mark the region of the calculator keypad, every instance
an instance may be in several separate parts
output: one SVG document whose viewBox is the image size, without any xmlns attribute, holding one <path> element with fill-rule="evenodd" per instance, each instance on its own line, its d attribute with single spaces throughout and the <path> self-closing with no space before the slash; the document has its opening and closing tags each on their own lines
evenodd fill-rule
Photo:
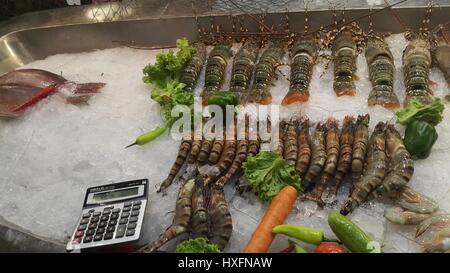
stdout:
<svg viewBox="0 0 450 273">
<path fill-rule="evenodd" d="M 104 240 L 109 240 L 134 236 L 136 234 L 137 222 L 141 216 L 141 207 L 142 201 L 138 200 L 133 202 L 126 202 L 123 204 L 123 208 L 119 208 L 112 206 L 106 207 L 102 210 L 91 209 L 88 213 L 82 214 L 81 220 L 72 240 L 72 244 L 86 244 L 97 243 Z"/>
</svg>

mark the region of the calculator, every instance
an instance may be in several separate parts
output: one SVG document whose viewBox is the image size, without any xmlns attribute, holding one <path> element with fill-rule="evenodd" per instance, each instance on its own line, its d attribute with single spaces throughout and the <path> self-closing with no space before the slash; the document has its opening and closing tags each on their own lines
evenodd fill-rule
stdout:
<svg viewBox="0 0 450 273">
<path fill-rule="evenodd" d="M 85 197 L 82 212 L 74 232 L 66 247 L 67 251 L 97 248 L 136 241 L 139 239 L 147 202 L 148 179 L 140 179 L 88 188 Z"/>
</svg>

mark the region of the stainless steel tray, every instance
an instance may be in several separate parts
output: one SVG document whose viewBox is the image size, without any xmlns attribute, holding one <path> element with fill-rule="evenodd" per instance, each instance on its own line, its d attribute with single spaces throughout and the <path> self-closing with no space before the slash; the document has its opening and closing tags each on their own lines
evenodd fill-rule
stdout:
<svg viewBox="0 0 450 273">
<path fill-rule="evenodd" d="M 177 38 L 186 37 L 191 40 L 195 40 L 198 34 L 196 20 L 196 15 L 201 25 L 208 26 L 213 22 L 222 26 L 224 30 L 231 31 L 230 14 L 225 9 L 210 10 L 205 1 L 197 1 L 194 12 L 191 6 L 191 1 L 185 0 L 163 1 L 143 1 L 133 0 L 120 3 L 95 6 L 81 6 L 37 12 L 23 15 L 0 24 L 0 75 L 30 62 L 60 53 L 72 53 L 117 47 L 124 43 L 148 47 L 164 47 L 172 45 Z M 7 251 L 64 251 L 64 242 L 55 242 L 48 238 L 38 237 L 0 218 L 0 252 Z M 372 16 L 376 31 L 394 33 L 404 31 L 403 27 L 388 10 L 383 10 Z M 394 9 L 412 29 L 418 29 L 425 12 L 425 6 L 394 7 Z M 332 24 L 332 11 L 322 8 L 309 10 L 310 22 L 310 29 L 318 29 L 321 25 Z M 450 11 L 450 1 L 439 1 L 440 6 L 434 10 L 431 22 L 431 27 L 447 22 Z M 305 12 L 300 10 L 293 10 L 289 15 L 291 29 L 302 32 Z M 367 15 L 371 10 L 365 7 L 346 10 L 347 21 Z M 269 25 L 278 25 L 285 12 L 280 10 L 268 12 L 265 23 Z M 251 30 L 257 31 L 257 23 L 240 10 L 232 15 L 243 18 L 245 25 Z M 366 29 L 369 20 L 365 18 L 358 22 Z"/>
<path fill-rule="evenodd" d="M 132 43 L 138 46 L 166 46 L 174 44 L 175 38 L 184 37 L 195 39 L 198 34 L 195 18 L 196 13 L 201 24 L 207 26 L 213 22 L 222 26 L 223 30 L 231 30 L 230 14 L 222 9 L 211 11 L 205 1 L 196 1 L 194 11 L 189 0 L 167 1 L 140 1 L 134 0 L 96 6 L 87 6 L 73 7 L 30 13 L 0 24 L 0 74 L 14 69 L 30 62 L 60 53 L 71 53 L 116 47 L 122 43 Z M 404 30 L 402 26 L 392 14 L 390 10 L 384 10 L 372 16 L 376 31 L 389 32 L 400 32 Z M 401 6 L 393 8 L 412 29 L 418 29 L 425 12 L 425 7 Z M 309 10 L 310 22 L 310 29 L 317 29 L 322 25 L 332 24 L 332 11 L 325 9 Z M 447 15 L 450 11 L 450 1 L 439 1 L 440 6 L 434 10 L 431 23 L 432 27 L 448 21 Z M 305 13 L 297 10 L 289 13 L 291 29 L 302 31 Z M 367 8 L 347 9 L 345 13 L 347 21 L 363 16 L 371 11 Z M 285 15 L 284 11 L 276 11 L 267 13 L 266 25 L 279 25 L 281 17 Z M 251 30 L 257 30 L 257 23 L 240 10 L 232 15 L 242 17 L 246 26 Z M 364 18 L 358 21 L 363 27 L 367 27 L 368 19 Z M 248 12 L 261 12 L 259 9 Z M 372 11 L 382 8 L 378 7 Z"/>
</svg>

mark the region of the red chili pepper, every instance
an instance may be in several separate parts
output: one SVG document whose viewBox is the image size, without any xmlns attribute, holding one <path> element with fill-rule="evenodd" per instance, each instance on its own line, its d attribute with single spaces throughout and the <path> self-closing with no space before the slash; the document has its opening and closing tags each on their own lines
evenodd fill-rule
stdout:
<svg viewBox="0 0 450 273">
<path fill-rule="evenodd" d="M 333 243 L 320 243 L 315 249 L 315 253 L 345 253 L 345 250 L 339 244 Z"/>
<path fill-rule="evenodd" d="M 38 92 L 33 95 L 30 99 L 21 105 L 20 105 L 11 111 L 14 112 L 19 112 L 24 110 L 30 106 L 31 106 L 35 104 L 39 101 L 52 93 L 53 93 L 57 90 L 56 89 L 55 85 L 51 85 L 42 89 Z"/>
<path fill-rule="evenodd" d="M 292 244 L 288 244 L 290 245 L 284 249 L 279 252 L 281 253 L 292 253 L 295 247 L 296 246 Z"/>
</svg>

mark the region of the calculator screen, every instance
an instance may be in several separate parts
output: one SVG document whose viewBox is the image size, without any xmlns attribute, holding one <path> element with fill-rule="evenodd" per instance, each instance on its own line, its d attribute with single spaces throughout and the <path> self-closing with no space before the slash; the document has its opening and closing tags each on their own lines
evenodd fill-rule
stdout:
<svg viewBox="0 0 450 273">
<path fill-rule="evenodd" d="M 135 188 L 129 188 L 121 190 L 104 192 L 100 193 L 97 193 L 93 195 L 93 201 L 101 201 L 110 199 L 119 198 L 130 196 L 138 194 L 138 187 L 133 187 Z"/>
</svg>

